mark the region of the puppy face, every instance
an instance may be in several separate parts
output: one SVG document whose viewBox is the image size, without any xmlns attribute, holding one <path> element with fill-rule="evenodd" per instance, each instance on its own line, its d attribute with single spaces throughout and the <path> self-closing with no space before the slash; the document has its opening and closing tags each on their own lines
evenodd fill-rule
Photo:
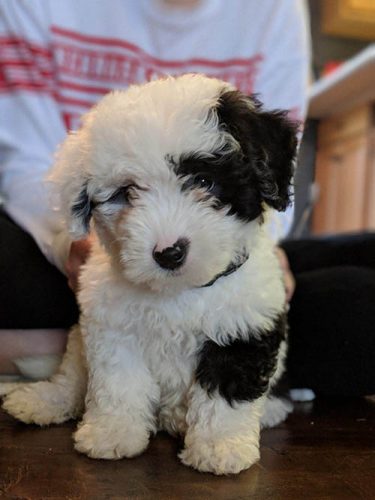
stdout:
<svg viewBox="0 0 375 500">
<path fill-rule="evenodd" d="M 238 263 L 254 244 L 266 205 L 280 210 L 285 209 L 289 201 L 289 188 L 296 145 L 295 128 L 281 112 L 269 113 L 262 112 L 259 104 L 236 91 L 224 82 L 197 75 L 185 75 L 130 88 L 127 92 L 115 92 L 108 95 L 85 117 L 82 130 L 68 138 L 60 151 L 52 177 L 61 183 L 62 202 L 68 209 L 71 232 L 78 239 L 88 232 L 91 218 L 102 243 L 126 279 L 154 290 L 169 290 L 173 292 L 182 288 L 203 286 L 233 263 Z"/>
</svg>

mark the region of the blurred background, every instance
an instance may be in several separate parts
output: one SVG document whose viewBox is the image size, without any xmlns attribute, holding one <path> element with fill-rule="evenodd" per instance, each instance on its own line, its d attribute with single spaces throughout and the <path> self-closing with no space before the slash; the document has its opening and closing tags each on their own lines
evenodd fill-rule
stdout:
<svg viewBox="0 0 375 500">
<path fill-rule="evenodd" d="M 297 238 L 313 234 L 318 235 L 375 230 L 375 121 L 374 117 L 375 87 L 375 0 L 308 0 L 312 37 L 312 78 L 314 82 L 311 88 L 309 110 L 300 156 L 300 165 L 296 177 L 296 216 L 292 237 Z"/>
</svg>

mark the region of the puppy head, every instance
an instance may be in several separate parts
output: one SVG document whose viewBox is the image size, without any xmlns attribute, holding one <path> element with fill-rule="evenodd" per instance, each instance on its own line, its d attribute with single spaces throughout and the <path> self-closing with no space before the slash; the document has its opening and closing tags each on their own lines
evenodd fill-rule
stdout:
<svg viewBox="0 0 375 500">
<path fill-rule="evenodd" d="M 51 177 L 58 183 L 71 234 L 78 239 L 88 233 L 91 220 L 106 250 L 119 266 L 124 277 L 136 284 L 146 285 L 155 290 L 173 290 L 204 285 L 251 250 L 267 207 L 283 211 L 289 203 L 289 190 L 297 141 L 295 125 L 288 121 L 282 112 L 265 112 L 257 101 L 242 94 L 226 83 L 199 75 L 186 75 L 178 78 L 169 78 L 109 94 L 87 114 L 79 131 L 69 136 L 61 148 Z"/>
</svg>

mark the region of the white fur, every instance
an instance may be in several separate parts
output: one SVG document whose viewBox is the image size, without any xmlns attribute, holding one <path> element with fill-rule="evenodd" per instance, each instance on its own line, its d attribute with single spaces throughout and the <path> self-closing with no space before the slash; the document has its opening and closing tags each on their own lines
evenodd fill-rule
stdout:
<svg viewBox="0 0 375 500">
<path fill-rule="evenodd" d="M 85 228 L 79 219 L 71 217 L 70 209 L 85 184 L 91 198 L 98 203 L 93 215 L 93 230 L 98 236 L 92 254 L 82 272 L 79 301 L 82 312 L 79 328 L 72 329 L 68 348 L 60 372 L 49 381 L 15 389 L 5 399 L 4 408 L 19 419 L 40 424 L 57 423 L 78 415 L 82 411 L 85 394 L 85 411 L 74 437 L 76 449 L 95 458 L 113 459 L 137 455 L 146 448 L 151 433 L 163 428 L 171 434 L 185 434 L 185 448 L 180 455 L 183 462 L 199 470 L 222 474 L 236 473 L 252 465 L 259 457 L 259 431 L 265 396 L 251 403 L 237 403 L 232 407 L 216 394 L 209 396 L 194 379 L 198 353 L 206 339 L 211 339 L 220 344 L 248 335 L 249 328 L 259 336 L 273 325 L 274 320 L 284 308 L 285 294 L 277 259 L 259 219 L 247 224 L 228 214 L 226 209 L 214 210 L 205 202 L 198 202 L 199 190 L 181 192 L 181 183 L 165 160 L 192 151 L 206 156 L 222 147 L 222 152 L 239 147 L 236 141 L 218 126 L 216 115 L 209 113 L 221 90 L 231 88 L 218 80 L 189 75 L 130 88 L 127 92 L 115 92 L 105 97 L 86 117 L 82 129 L 69 137 L 60 150 L 52 178 L 58 184 L 71 233 L 77 238 L 85 235 Z M 178 272 L 168 272 L 158 266 L 152 258 L 152 249 L 169 246 L 183 236 L 191 241 L 186 262 Z M 118 187 L 128 183 L 137 183 L 131 209 L 116 203 L 103 203 Z M 200 287 L 226 268 L 243 248 L 249 252 L 249 260 L 233 274 L 220 278 L 210 287 Z M 283 354 L 281 354 L 275 380 L 281 375 Z"/>
<path fill-rule="evenodd" d="M 59 370 L 50 380 L 31 383 L 0 384 L 0 395 L 8 394 L 3 404 L 3 408 L 20 420 L 26 423 L 35 423 L 39 425 L 48 425 L 52 423 L 61 423 L 71 418 L 77 418 L 82 412 L 87 382 L 85 362 L 83 357 L 82 341 L 79 326 L 72 328 L 69 337 L 66 352 Z"/>
<path fill-rule="evenodd" d="M 209 396 L 206 391 L 201 388 L 199 384 L 193 384 L 189 394 L 189 407 L 186 417 L 188 427 L 185 438 L 185 449 L 179 454 L 183 463 L 204 472 L 212 472 L 216 475 L 238 473 L 254 464 L 259 458 L 259 443 L 260 419 L 264 397 L 250 403 L 237 403 L 232 407 L 221 397 L 216 394 Z"/>
</svg>

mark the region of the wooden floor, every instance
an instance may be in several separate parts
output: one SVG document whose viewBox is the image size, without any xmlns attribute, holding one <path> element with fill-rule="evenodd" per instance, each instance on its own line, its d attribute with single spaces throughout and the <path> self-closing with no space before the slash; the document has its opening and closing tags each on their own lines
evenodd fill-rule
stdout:
<svg viewBox="0 0 375 500">
<path fill-rule="evenodd" d="M 179 443 L 163 433 L 153 439 L 148 450 L 139 458 L 113 462 L 92 460 L 75 452 L 72 446 L 71 434 L 74 428 L 74 423 L 42 429 L 18 423 L 4 413 L 0 413 L 0 499 L 120 499 L 124 498 L 149 499 L 248 499 L 375 499 L 375 405 L 364 400 L 343 402 L 318 400 L 314 405 L 300 405 L 286 423 L 274 429 L 263 432 L 261 443 L 261 461 L 249 470 L 233 477 L 216 477 L 212 475 L 199 473 L 180 465 L 176 457 Z"/>
</svg>

